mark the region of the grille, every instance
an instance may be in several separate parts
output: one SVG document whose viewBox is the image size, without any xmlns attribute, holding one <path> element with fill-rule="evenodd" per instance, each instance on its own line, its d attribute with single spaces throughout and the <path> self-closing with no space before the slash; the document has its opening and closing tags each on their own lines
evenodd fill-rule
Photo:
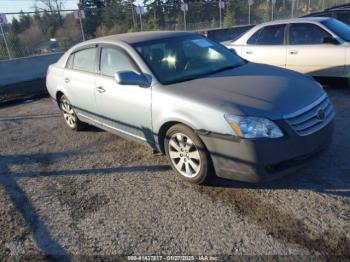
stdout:
<svg viewBox="0 0 350 262">
<path fill-rule="evenodd" d="M 298 135 L 302 136 L 306 136 L 311 134 L 319 130 L 325 126 L 334 118 L 335 114 L 334 109 L 327 95 L 325 93 L 323 96 L 310 105 L 291 114 L 284 116 L 284 118 L 287 122 Z"/>
</svg>

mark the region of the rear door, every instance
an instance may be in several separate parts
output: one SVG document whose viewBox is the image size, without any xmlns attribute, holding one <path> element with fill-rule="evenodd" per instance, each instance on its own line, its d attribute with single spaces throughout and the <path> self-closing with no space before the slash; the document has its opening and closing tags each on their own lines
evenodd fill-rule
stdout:
<svg viewBox="0 0 350 262">
<path fill-rule="evenodd" d="M 66 87 L 66 95 L 73 106 L 78 115 L 82 115 L 91 117 L 93 115 L 90 113 L 96 111 L 95 94 L 96 68 L 96 64 L 97 48 L 94 46 L 79 50 L 75 52 L 69 57 L 66 68 L 64 74 L 64 79 Z"/>
<path fill-rule="evenodd" d="M 346 49 L 341 45 L 323 43 L 323 39 L 327 37 L 331 37 L 331 34 L 316 24 L 308 23 L 294 23 L 289 26 L 289 43 L 287 47 L 287 68 L 293 70 L 303 73 L 307 73 L 313 76 L 339 76 L 343 75 L 345 69 Z"/>
<path fill-rule="evenodd" d="M 96 80 L 96 87 L 95 91 L 98 114 L 105 127 L 122 135 L 126 135 L 146 142 L 153 138 L 151 120 L 151 87 L 146 88 L 134 85 L 119 85 L 116 81 L 114 76 L 116 72 L 123 71 L 133 71 L 141 73 L 138 67 L 125 50 L 116 46 L 110 45 L 102 45 L 100 48 L 100 58 L 99 75 Z"/>
<path fill-rule="evenodd" d="M 247 45 L 243 46 L 241 52 L 241 56 L 249 61 L 259 63 L 263 63 L 281 67 L 285 67 L 286 63 L 286 46 L 284 45 L 285 39 L 285 24 L 281 24 L 279 25 L 273 25 L 264 27 L 253 34 L 247 41 Z"/>
</svg>

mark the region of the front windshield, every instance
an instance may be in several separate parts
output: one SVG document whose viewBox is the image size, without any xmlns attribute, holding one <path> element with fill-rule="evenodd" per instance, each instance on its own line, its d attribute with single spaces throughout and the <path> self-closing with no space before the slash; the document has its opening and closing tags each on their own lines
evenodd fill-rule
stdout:
<svg viewBox="0 0 350 262">
<path fill-rule="evenodd" d="M 341 38 L 346 41 L 350 41 L 350 27 L 346 24 L 338 20 L 334 19 L 328 19 L 321 22 L 321 23 L 328 28 L 333 32 L 339 36 Z"/>
<path fill-rule="evenodd" d="M 188 36 L 175 37 L 153 41 L 143 42 L 135 44 L 134 47 L 146 62 L 154 74 L 162 84 L 169 84 L 197 78 L 231 68 L 239 66 L 245 63 L 242 59 L 226 48 L 206 38 L 198 35 L 192 35 Z"/>
</svg>

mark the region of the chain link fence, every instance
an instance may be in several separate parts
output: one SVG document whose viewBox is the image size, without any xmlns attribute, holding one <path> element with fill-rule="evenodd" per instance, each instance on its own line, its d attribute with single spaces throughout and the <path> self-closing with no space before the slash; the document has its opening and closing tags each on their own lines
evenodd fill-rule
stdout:
<svg viewBox="0 0 350 262">
<path fill-rule="evenodd" d="M 164 4 L 161 0 L 157 0 L 144 7 L 144 13 L 140 14 L 135 6 L 127 2 L 123 3 L 110 1 L 110 5 L 99 8 L 84 8 L 85 16 L 81 21 L 74 16 L 74 10 L 59 10 L 11 14 L 6 14 L 8 23 L 2 25 L 4 33 L 0 35 L 0 60 L 6 60 L 10 58 L 16 58 L 65 51 L 73 45 L 83 40 L 83 36 L 87 39 L 108 35 L 122 33 L 155 30 L 176 30 L 203 31 L 222 27 L 227 28 L 238 25 L 257 24 L 267 21 L 301 16 L 311 12 L 319 11 L 331 6 L 349 2 L 346 0 L 255 0 L 251 1 L 245 0 L 225 0 L 223 8 L 219 9 L 219 1 L 192 1 L 188 3 L 188 11 L 184 13 L 180 0 L 175 0 L 170 4 Z M 8 45 L 8 50 L 4 42 L 6 38 Z"/>
</svg>

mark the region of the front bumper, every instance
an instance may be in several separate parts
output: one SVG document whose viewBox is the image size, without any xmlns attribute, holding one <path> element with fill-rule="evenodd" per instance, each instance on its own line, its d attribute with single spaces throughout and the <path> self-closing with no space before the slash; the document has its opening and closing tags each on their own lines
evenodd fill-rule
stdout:
<svg viewBox="0 0 350 262">
<path fill-rule="evenodd" d="M 311 135 L 305 136 L 300 136 L 293 131 L 286 122 L 282 121 L 277 122 L 284 132 L 285 136 L 281 138 L 275 139 L 262 138 L 258 139 L 239 139 L 235 137 L 215 134 L 199 134 L 199 135 L 209 151 L 217 176 L 229 179 L 247 182 L 259 182 L 274 179 L 294 172 L 302 166 L 306 160 L 312 157 L 329 143 L 332 136 L 334 119 L 329 124 Z"/>
</svg>

